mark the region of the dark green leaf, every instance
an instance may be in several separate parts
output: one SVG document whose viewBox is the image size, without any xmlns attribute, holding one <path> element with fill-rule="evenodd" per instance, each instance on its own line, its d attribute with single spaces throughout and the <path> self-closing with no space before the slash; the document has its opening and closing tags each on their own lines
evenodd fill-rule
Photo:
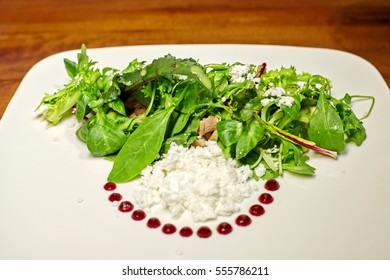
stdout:
<svg viewBox="0 0 390 280">
<path fill-rule="evenodd" d="M 309 122 L 308 133 L 309 139 L 314 142 L 320 147 L 326 149 L 339 152 L 343 151 L 345 146 L 343 123 L 335 108 L 330 104 L 325 95 L 322 91 L 315 110 Z"/>
<path fill-rule="evenodd" d="M 242 121 L 246 121 L 250 119 L 254 114 L 258 114 L 258 113 L 262 108 L 262 106 L 260 102 L 260 98 L 258 97 L 256 97 L 245 104 L 245 105 L 240 112 L 240 117 Z"/>
<path fill-rule="evenodd" d="M 77 63 L 74 62 L 70 60 L 65 58 L 64 61 L 65 67 L 67 72 L 69 76 L 69 77 L 74 78 L 77 74 Z"/>
<path fill-rule="evenodd" d="M 184 90 L 184 96 L 180 103 L 177 105 L 175 110 L 178 111 L 178 116 L 176 119 L 173 129 L 172 134 L 174 135 L 182 131 L 186 125 L 191 115 L 191 114 L 196 106 L 197 102 L 198 87 L 194 85 L 188 88 L 187 86 Z"/>
<path fill-rule="evenodd" d="M 164 140 L 166 129 L 170 116 L 173 111 L 174 107 L 172 107 L 167 109 L 156 112 L 152 115 L 144 120 L 139 126 L 129 137 L 118 154 L 114 162 L 114 165 L 108 177 L 108 180 L 114 182 L 119 183 L 128 181 L 139 175 L 141 171 L 155 160 L 162 146 Z"/>
<path fill-rule="evenodd" d="M 124 116 L 126 116 L 126 112 L 124 104 L 122 100 L 120 99 L 116 99 L 108 103 L 108 106 L 116 112 Z"/>
<path fill-rule="evenodd" d="M 89 129 L 95 120 L 95 115 L 91 116 L 86 122 L 84 122 L 82 126 L 76 131 L 76 135 L 81 141 L 85 142 L 87 141 L 87 137 L 89 130 Z"/>
<path fill-rule="evenodd" d="M 96 116 L 95 122 L 89 130 L 86 139 L 87 146 L 92 155 L 97 156 L 103 156 L 111 154 L 118 151 L 122 147 L 126 140 L 126 136 L 120 128 L 115 123 L 108 120 L 106 116 L 102 112 L 98 112 Z"/>
<path fill-rule="evenodd" d="M 241 122 L 233 120 L 226 120 L 222 121 L 219 121 L 217 124 L 218 137 L 220 141 L 224 144 L 224 146 L 228 147 L 236 143 L 238 140 L 243 130 L 243 126 Z"/>
<path fill-rule="evenodd" d="M 365 129 L 362 123 L 356 116 L 352 111 L 351 113 L 345 121 L 345 130 L 347 137 L 346 141 L 350 141 L 354 142 L 357 146 L 360 146 L 367 137 Z"/>
<path fill-rule="evenodd" d="M 240 136 L 239 136 L 236 148 L 236 158 L 239 159 L 245 157 L 259 142 L 263 137 L 264 136 L 265 128 L 261 126 L 261 124 L 255 119 L 250 122 L 248 126 L 246 126 Z"/>
<path fill-rule="evenodd" d="M 306 163 L 309 158 L 302 150 L 302 149 L 292 143 L 288 141 L 282 140 L 283 145 L 282 156 L 283 157 L 282 162 L 283 169 L 287 170 L 291 172 L 303 175 L 313 175 L 315 168 Z"/>
<path fill-rule="evenodd" d="M 91 101 L 90 97 L 86 94 L 84 94 L 80 96 L 76 104 L 76 119 L 80 122 L 86 115 L 90 111 L 88 107 L 88 103 Z"/>
</svg>

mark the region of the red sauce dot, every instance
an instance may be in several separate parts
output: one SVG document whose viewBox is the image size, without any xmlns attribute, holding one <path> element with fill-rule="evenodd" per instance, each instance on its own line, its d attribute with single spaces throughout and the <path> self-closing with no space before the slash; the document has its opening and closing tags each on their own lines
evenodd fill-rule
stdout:
<svg viewBox="0 0 390 280">
<path fill-rule="evenodd" d="M 193 232 L 193 230 L 189 227 L 184 227 L 180 230 L 179 234 L 183 237 L 188 237 L 192 236 Z"/>
<path fill-rule="evenodd" d="M 118 193 L 113 193 L 108 197 L 110 198 L 108 198 L 110 202 L 118 201 L 122 200 L 122 195 Z"/>
<path fill-rule="evenodd" d="M 123 201 L 123 203 L 122 201 L 118 207 L 118 210 L 122 212 L 131 212 L 133 210 L 134 206 L 131 202 L 127 201 Z"/>
<path fill-rule="evenodd" d="M 147 223 L 147 226 L 150 228 L 158 228 L 161 224 L 160 220 L 157 218 L 150 218 Z"/>
<path fill-rule="evenodd" d="M 112 191 L 116 189 L 116 184 L 112 182 L 107 182 L 104 186 L 103 188 L 107 191 Z"/>
<path fill-rule="evenodd" d="M 267 193 L 263 193 L 259 196 L 258 200 L 260 200 L 258 201 L 264 204 L 269 204 L 273 202 L 274 200 L 274 199 L 271 194 Z"/>
<path fill-rule="evenodd" d="M 170 223 L 166 224 L 165 224 L 162 229 L 162 232 L 166 234 L 172 234 L 176 232 L 176 227 L 172 224 L 168 224 Z"/>
<path fill-rule="evenodd" d="M 248 216 L 244 214 L 240 215 L 236 218 L 235 223 L 239 226 L 247 226 L 251 224 L 251 218 Z"/>
<path fill-rule="evenodd" d="M 203 226 L 198 229 L 197 234 L 200 238 L 209 238 L 212 234 L 212 232 L 209 227 L 205 226 Z"/>
<path fill-rule="evenodd" d="M 264 214 L 265 212 L 264 208 L 260 205 L 255 204 L 257 205 L 252 205 L 249 209 L 249 213 L 254 216 L 260 216 Z"/>
<path fill-rule="evenodd" d="M 132 216 L 131 216 L 133 220 L 138 221 L 140 221 L 146 218 L 146 215 L 144 211 L 142 210 L 135 210 L 132 214 Z"/>
<path fill-rule="evenodd" d="M 271 191 L 275 191 L 279 189 L 280 187 L 279 182 L 274 179 L 269 179 L 271 180 L 267 180 L 264 186 L 266 190 Z"/>
<path fill-rule="evenodd" d="M 222 235 L 226 235 L 232 232 L 233 230 L 233 228 L 229 223 L 223 222 L 222 223 L 218 225 L 216 230 L 217 230 L 218 233 Z"/>
</svg>

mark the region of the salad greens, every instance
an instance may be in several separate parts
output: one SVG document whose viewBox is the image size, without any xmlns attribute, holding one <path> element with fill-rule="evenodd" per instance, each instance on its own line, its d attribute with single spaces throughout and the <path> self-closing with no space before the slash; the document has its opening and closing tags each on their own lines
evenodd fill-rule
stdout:
<svg viewBox="0 0 390 280">
<path fill-rule="evenodd" d="M 107 180 L 115 182 L 125 182 L 137 177 L 143 169 L 154 162 L 173 142 L 188 147 L 199 138 L 198 132 L 201 121 L 210 115 L 218 119 L 215 139 L 227 157 L 232 157 L 242 164 L 249 164 L 254 171 L 254 177 L 268 179 L 282 175 L 284 171 L 307 175 L 314 175 L 315 168 L 308 164 L 310 150 L 336 158 L 338 153 L 343 152 L 348 142 L 352 142 L 360 146 L 367 137 L 362 121 L 372 110 L 374 99 L 369 96 L 352 96 L 347 94 L 339 100 L 331 95 L 331 82 L 323 76 L 299 72 L 293 67 L 267 71 L 265 63 L 258 65 L 246 65 L 238 62 L 231 64 L 224 63 L 202 65 L 192 58 L 182 59 L 169 55 L 156 59 L 149 63 L 135 59 L 123 70 L 109 68 L 97 69 L 94 61 L 90 60 L 84 44 L 75 62 L 64 59 L 66 71 L 71 79 L 69 83 L 52 95 L 46 94 L 37 109 L 45 105 L 42 115 L 52 126 L 58 124 L 65 115 L 73 111 L 78 121 L 82 123 L 76 134 L 86 145 L 92 155 L 111 159 L 115 162 Z M 372 101 L 369 113 L 360 120 L 350 108 L 353 98 L 366 98 Z M 267 171 L 260 174 L 255 172 L 260 166 Z"/>
</svg>

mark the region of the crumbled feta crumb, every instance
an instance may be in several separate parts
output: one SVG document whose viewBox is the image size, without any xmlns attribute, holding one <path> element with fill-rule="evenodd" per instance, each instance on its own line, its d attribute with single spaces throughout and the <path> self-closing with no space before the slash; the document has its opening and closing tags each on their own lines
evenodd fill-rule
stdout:
<svg viewBox="0 0 390 280">
<path fill-rule="evenodd" d="M 271 102 L 275 100 L 269 98 L 265 98 L 261 100 L 261 103 L 264 108 L 266 106 Z"/>
<path fill-rule="evenodd" d="M 283 105 L 287 106 L 288 107 L 292 107 L 292 106 L 294 102 L 294 98 L 290 96 L 282 96 L 278 101 L 277 106 L 279 107 Z"/>
<path fill-rule="evenodd" d="M 258 85 L 260 82 L 260 77 L 256 77 L 251 80 L 254 82 L 258 87 Z"/>
<path fill-rule="evenodd" d="M 303 89 L 306 84 L 306 82 L 302 81 L 298 81 L 297 84 L 300 89 Z"/>
<path fill-rule="evenodd" d="M 232 82 L 235 82 L 240 83 L 244 81 L 245 81 L 245 77 L 248 73 L 250 69 L 251 68 L 247 65 L 235 64 L 231 69 L 229 73 L 231 77 Z"/>
<path fill-rule="evenodd" d="M 281 87 L 271 87 L 264 92 L 263 97 L 266 97 L 261 100 L 262 107 L 267 105 L 271 102 L 278 102 L 275 104 L 279 107 L 283 105 L 290 107 L 292 106 L 294 102 L 294 98 L 290 96 L 286 95 L 286 91 Z M 271 84 L 270 82 L 269 85 Z"/>
<path fill-rule="evenodd" d="M 105 75 L 109 77 L 113 77 L 115 75 L 115 71 L 112 69 L 108 70 L 106 73 L 105 71 Z"/>
<path fill-rule="evenodd" d="M 173 143 L 168 152 L 161 159 L 142 171 L 139 186 L 135 188 L 133 196 L 136 202 L 141 208 L 150 208 L 160 203 L 170 213 L 173 218 L 180 218 L 184 212 L 189 211 L 194 221 L 199 222 L 215 219 L 219 216 L 231 215 L 240 210 L 239 203 L 249 196 L 257 189 L 256 182 L 252 178 L 252 171 L 249 166 L 238 166 L 237 162 L 232 159 L 226 159 L 217 143 L 213 141 L 208 141 L 206 147 L 192 147 L 188 149 Z"/>
<path fill-rule="evenodd" d="M 78 84 L 81 80 L 82 82 L 83 77 L 77 74 L 78 75 L 74 76 L 74 79 Z"/>
<path fill-rule="evenodd" d="M 264 165 L 261 162 L 254 170 L 255 173 L 258 178 L 260 178 L 266 173 L 266 169 Z"/>
<path fill-rule="evenodd" d="M 185 80 L 189 77 L 188 76 L 180 74 L 174 74 L 174 78 L 175 77 L 179 80 Z"/>
<path fill-rule="evenodd" d="M 279 150 L 279 149 L 276 145 L 272 148 L 266 149 L 265 152 L 267 152 L 269 154 L 277 153 Z"/>
<path fill-rule="evenodd" d="M 252 66 L 248 65 L 236 64 L 237 65 L 233 65 L 229 73 L 231 82 L 236 83 L 241 83 L 246 81 L 250 81 L 254 83 L 254 88 L 258 89 L 260 82 L 260 77 L 256 77 L 256 73 L 255 72 L 251 67 Z"/>
<path fill-rule="evenodd" d="M 271 96 L 269 97 L 275 97 L 279 98 L 286 94 L 285 90 L 281 87 L 277 87 L 273 88 L 270 88 L 266 90 L 263 96 L 267 97 Z"/>
<path fill-rule="evenodd" d="M 253 73 L 249 73 L 246 75 L 246 79 L 249 80 L 253 80 L 255 78 L 255 74 Z"/>
</svg>

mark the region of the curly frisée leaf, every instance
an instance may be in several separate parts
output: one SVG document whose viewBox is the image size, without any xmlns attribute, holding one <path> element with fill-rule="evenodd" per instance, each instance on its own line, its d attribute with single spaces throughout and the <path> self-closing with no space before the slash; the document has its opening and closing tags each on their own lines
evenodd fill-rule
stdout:
<svg viewBox="0 0 390 280">
<path fill-rule="evenodd" d="M 70 83 L 66 84 L 64 88 L 61 89 L 53 95 L 46 94 L 37 108 L 37 111 L 43 104 L 47 105 L 41 116 L 51 124 L 54 125 L 58 124 L 64 115 L 71 110 L 72 107 L 75 106 L 83 91 L 86 85 L 95 83 L 100 74 L 91 68 L 96 63 L 90 60 L 86 53 L 86 48 L 83 44 L 81 51 L 78 55 L 78 62 L 77 64 L 67 59 L 64 59 L 64 63 L 68 74 L 72 79 Z"/>
<path fill-rule="evenodd" d="M 75 105 L 81 94 L 80 90 L 78 90 L 77 85 L 71 82 L 64 88 L 60 90 L 54 95 L 46 94 L 39 105 L 36 110 L 37 110 L 44 104 L 49 105 L 45 109 L 42 114 L 43 119 L 45 119 L 49 124 L 54 125 L 58 124 L 64 115 Z"/>
</svg>

